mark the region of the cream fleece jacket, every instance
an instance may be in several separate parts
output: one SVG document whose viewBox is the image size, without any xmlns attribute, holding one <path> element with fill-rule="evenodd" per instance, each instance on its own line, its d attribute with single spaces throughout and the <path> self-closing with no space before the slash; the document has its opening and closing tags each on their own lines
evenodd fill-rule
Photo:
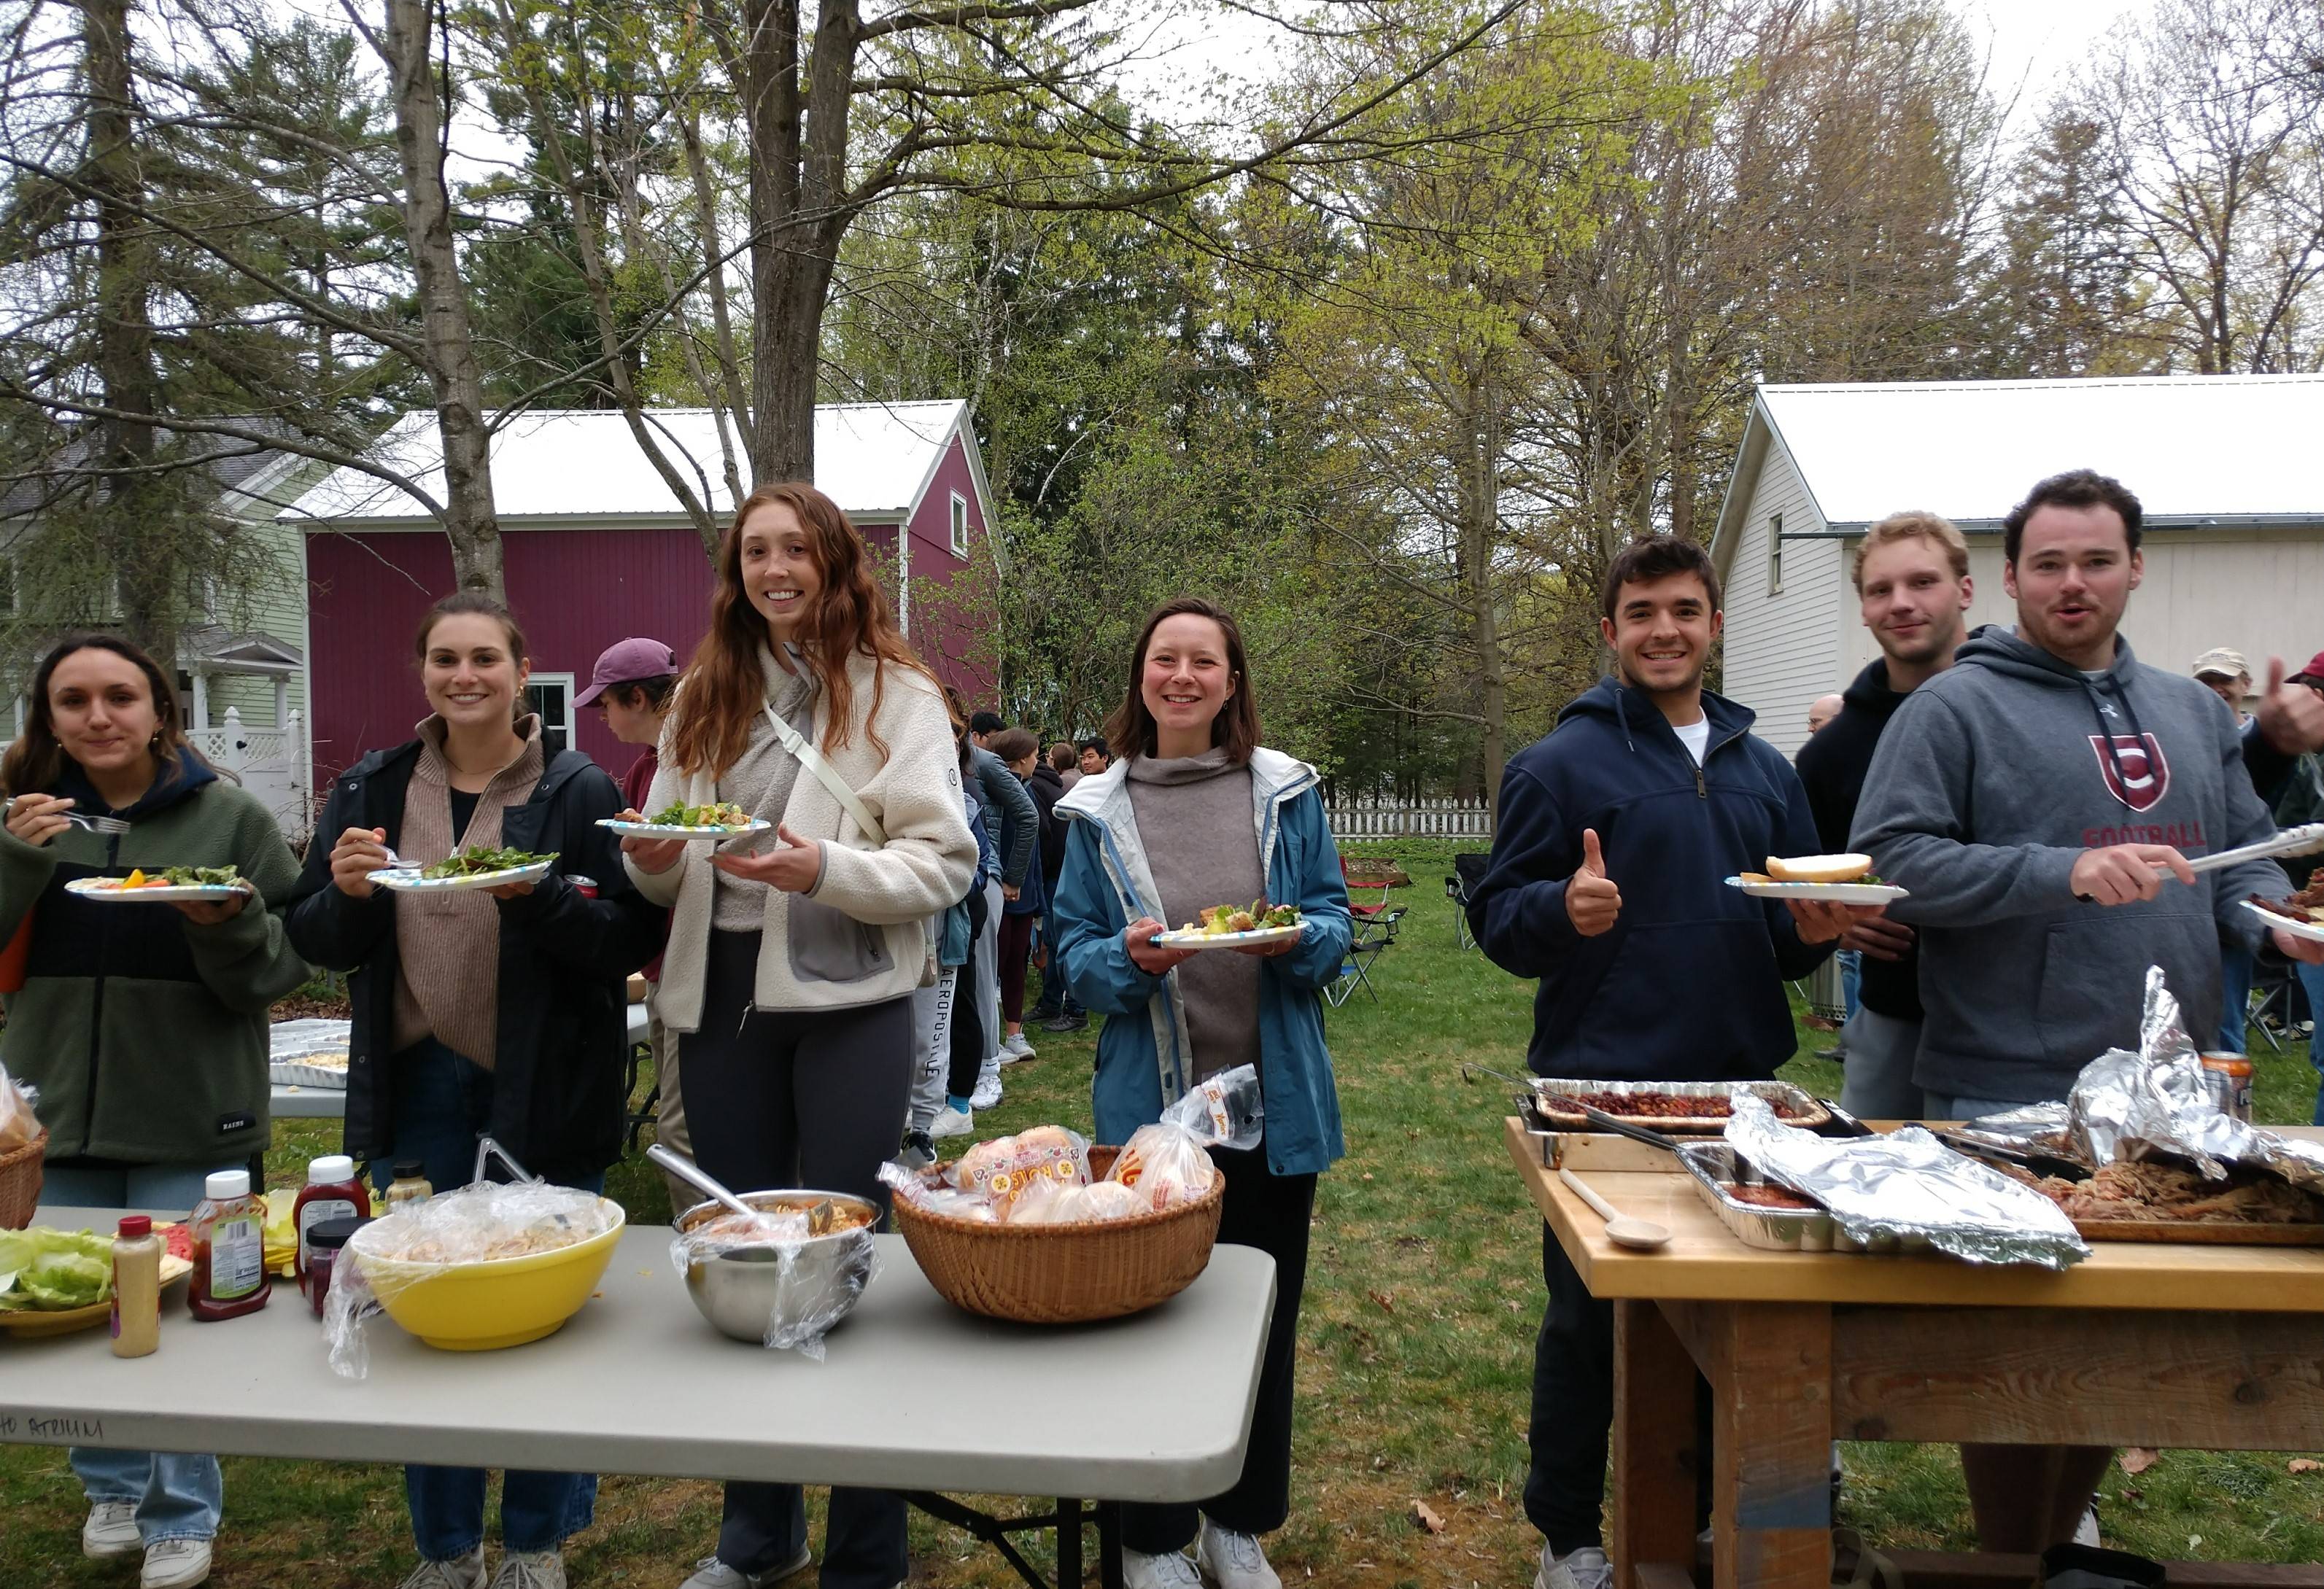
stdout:
<svg viewBox="0 0 2324 1589">
<path fill-rule="evenodd" d="M 754 993 L 754 1006 L 763 1011 L 860 1006 L 908 994 L 919 984 L 928 957 L 925 923 L 964 896 L 977 864 L 977 846 L 967 826 L 949 715 L 936 684 L 915 669 L 890 667 L 877 719 L 870 717 L 877 663 L 859 656 L 847 661 L 853 702 L 848 743 L 835 751 L 825 747 L 830 697 L 819 691 L 811 739 L 885 831 L 886 844 L 873 847 L 822 781 L 802 767 L 781 813 L 780 824 L 821 844 L 822 860 L 817 884 L 803 896 L 769 888 Z M 712 845 L 688 845 L 679 864 L 660 874 L 645 873 L 625 857 L 624 864 L 641 894 L 673 912 L 655 1011 L 667 1027 L 684 1033 L 699 1030 L 715 889 Z M 834 909 L 885 941 L 887 965 L 870 974 L 835 980 L 802 966 L 791 937 L 792 905 L 800 898 Z M 712 801 L 715 780 L 707 767 L 680 774 L 665 742 L 644 809 Z M 760 657 L 770 694 L 781 678 L 770 653 Z"/>
</svg>

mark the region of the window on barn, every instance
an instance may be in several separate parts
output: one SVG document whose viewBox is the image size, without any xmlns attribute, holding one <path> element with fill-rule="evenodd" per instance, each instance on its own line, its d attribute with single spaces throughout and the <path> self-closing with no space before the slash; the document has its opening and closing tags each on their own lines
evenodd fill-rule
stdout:
<svg viewBox="0 0 2324 1589">
<path fill-rule="evenodd" d="M 954 492 L 950 495 L 950 543 L 952 551 L 957 556 L 966 557 L 968 551 L 968 522 L 966 500 L 960 493 Z"/>
<path fill-rule="evenodd" d="M 1771 596 L 1781 594 L 1783 575 L 1783 519 L 1779 513 L 1769 518 L 1769 548 L 1767 561 L 1767 593 Z"/>
<path fill-rule="evenodd" d="M 573 745 L 575 735 L 572 703 L 575 693 L 575 675 L 568 673 L 534 673 L 525 690 L 528 709 L 541 717 L 545 754 L 550 756 Z"/>
</svg>

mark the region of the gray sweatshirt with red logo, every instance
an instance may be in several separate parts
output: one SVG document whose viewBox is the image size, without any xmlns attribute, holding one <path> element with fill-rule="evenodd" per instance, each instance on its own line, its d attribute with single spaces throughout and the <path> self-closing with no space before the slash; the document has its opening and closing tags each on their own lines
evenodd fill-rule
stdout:
<svg viewBox="0 0 2324 1589">
<path fill-rule="evenodd" d="M 2225 703 L 2197 681 L 2141 665 L 2121 638 L 2111 667 L 2089 675 L 2001 626 L 1980 628 L 1958 653 L 1955 666 L 1910 693 L 1878 741 L 1851 831 L 1851 847 L 1871 854 L 1879 875 L 1911 891 L 1890 913 L 1920 931 L 1920 982 L 1925 1018 L 1914 1080 L 1934 1094 L 2030 1102 L 2064 1098 L 2081 1067 L 2110 1047 L 2136 1047 L 2144 970 L 2160 964 L 2193 1033 L 2216 1030 L 2221 996 L 2220 941 L 2256 945 L 2263 924 L 2239 903 L 2253 894 L 2281 896 L 2288 881 L 2275 861 L 2247 862 L 2187 885 L 2167 880 L 2154 900 L 2109 907 L 2076 899 L 2069 876 L 2084 850 L 2124 843 L 2171 844 L 2190 858 L 2263 840 L 2275 830 L 2245 769 L 2238 730 Z"/>
</svg>

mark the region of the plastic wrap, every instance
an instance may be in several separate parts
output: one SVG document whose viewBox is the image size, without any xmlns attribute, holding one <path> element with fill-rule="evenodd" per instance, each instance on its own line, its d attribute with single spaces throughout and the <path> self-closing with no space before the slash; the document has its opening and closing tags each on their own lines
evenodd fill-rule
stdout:
<svg viewBox="0 0 2324 1589">
<path fill-rule="evenodd" d="M 23 1149 L 39 1137 L 42 1128 L 36 1116 L 38 1091 L 32 1086 L 14 1080 L 4 1066 L 0 1066 L 0 1156 Z"/>
<path fill-rule="evenodd" d="M 2067 1106 L 2067 1147 L 2092 1165 L 2165 1156 L 2188 1161 L 2208 1180 L 2226 1180 L 2233 1164 L 2271 1171 L 2296 1186 L 2324 1193 L 2324 1144 L 2280 1137 L 2220 1110 L 2209 1077 L 2184 1028 L 2176 998 L 2168 991 L 2161 967 L 2150 967 L 2146 976 L 2138 1052 L 2111 1049 L 2087 1065 L 2077 1079 Z"/>
<path fill-rule="evenodd" d="M 673 1267 L 685 1277 L 697 1306 L 716 1328 L 740 1339 L 752 1332 L 768 1350 L 795 1350 L 813 1361 L 823 1361 L 826 1334 L 849 1315 L 879 1270 L 873 1225 L 855 1200 L 822 1199 L 820 1207 L 832 1211 L 827 1220 L 810 1211 L 818 1205 L 803 1199 L 747 1217 L 729 1211 L 697 1220 L 674 1233 L 669 1254 Z"/>
<path fill-rule="evenodd" d="M 1247 1151 L 1260 1146 L 1264 1133 L 1263 1097 L 1256 1066 L 1245 1065 L 1215 1074 L 1201 1082 L 1162 1111 L 1161 1119 L 1189 1130 L 1198 1143 Z"/>
<path fill-rule="evenodd" d="M 1016 1201 L 1007 1214 L 1008 1224 L 1070 1224 L 1106 1222 L 1139 1216 L 1151 1211 L 1146 1200 L 1130 1188 L 1110 1180 L 1081 1187 L 1054 1180 L 1038 1183 Z"/>
<path fill-rule="evenodd" d="M 1077 1186 L 1089 1183 L 1088 1143 L 1081 1135 L 1060 1126 L 1046 1125 L 975 1145 L 965 1153 L 952 1171 L 954 1185 L 986 1197 L 1006 1221 L 1011 1205 L 1039 1181 L 1049 1180 Z"/>
<path fill-rule="evenodd" d="M 2034 1189 L 1948 1149 L 1923 1128 L 1908 1125 L 1888 1135 L 1829 1140 L 1784 1125 L 1764 1101 L 1739 1096 L 1725 1139 L 1769 1179 L 1824 1206 L 1850 1240 L 1868 1245 L 1919 1237 L 1940 1250 L 1970 1262 L 2032 1264 L 2061 1271 L 2090 1252 L 2060 1208 Z"/>
<path fill-rule="evenodd" d="M 997 1223 L 999 1217 L 990 1199 L 982 1194 L 952 1186 L 933 1178 L 937 1171 L 912 1170 L 891 1161 L 881 1164 L 877 1173 L 881 1183 L 890 1189 L 894 1197 L 925 1211 L 947 1217 L 963 1218 L 982 1223 Z"/>
<path fill-rule="evenodd" d="M 365 1225 L 350 1240 L 337 1264 L 326 1305 L 325 1333 L 333 1370 L 342 1377 L 360 1379 L 366 1373 L 365 1323 L 403 1290 L 438 1276 L 447 1269 L 558 1250 L 603 1235 L 614 1225 L 596 1193 L 534 1181 L 512 1184 L 477 1183 L 407 1205 Z"/>
<path fill-rule="evenodd" d="M 1167 1120 L 1139 1128 L 1118 1153 L 1107 1180 L 1133 1189 L 1150 1210 L 1160 1211 L 1196 1200 L 1208 1191 L 1219 1173 L 1206 1151 L 1192 1131 L 1176 1120 Z"/>
</svg>

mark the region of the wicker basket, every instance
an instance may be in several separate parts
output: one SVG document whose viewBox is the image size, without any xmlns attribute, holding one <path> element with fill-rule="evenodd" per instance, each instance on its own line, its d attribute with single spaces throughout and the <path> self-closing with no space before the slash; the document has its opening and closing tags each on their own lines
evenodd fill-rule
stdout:
<svg viewBox="0 0 2324 1589">
<path fill-rule="evenodd" d="M 0 1157 L 0 1229 L 21 1229 L 28 1226 L 39 1203 L 43 1180 L 43 1164 L 48 1134 L 44 1129 L 30 1144 Z"/>
<path fill-rule="evenodd" d="M 1073 1225 L 991 1225 L 932 1214 L 899 1199 L 894 1205 L 894 1219 L 921 1270 L 937 1291 L 958 1307 L 981 1315 L 1028 1324 L 1074 1324 L 1121 1317 L 1154 1307 L 1188 1286 L 1206 1266 L 1222 1214 L 1224 1176 L 1221 1171 L 1204 1196 L 1180 1208 L 1111 1222 Z M 1108 1146 L 1090 1149 L 1092 1174 L 1102 1178 L 1119 1150 Z"/>
</svg>

